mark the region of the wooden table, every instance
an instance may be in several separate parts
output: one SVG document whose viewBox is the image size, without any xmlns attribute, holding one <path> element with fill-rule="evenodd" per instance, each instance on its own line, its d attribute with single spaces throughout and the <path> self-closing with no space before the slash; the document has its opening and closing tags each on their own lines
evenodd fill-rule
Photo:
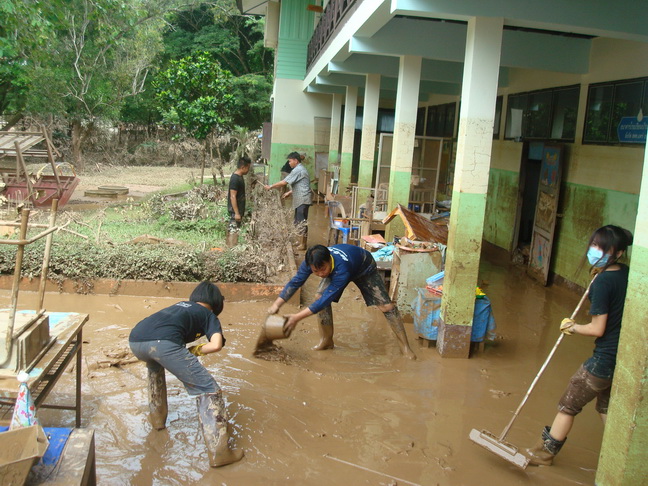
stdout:
<svg viewBox="0 0 648 486">
<path fill-rule="evenodd" d="M 50 320 L 50 335 L 57 339 L 42 357 L 35 364 L 29 374 L 28 385 L 36 408 L 44 408 L 70 410 L 75 410 L 75 419 L 77 428 L 81 426 L 82 339 L 82 328 L 89 318 L 89 314 L 51 312 L 46 312 Z M 44 401 L 68 365 L 76 356 L 76 389 L 74 405 L 65 405 L 45 404 Z M 0 417 L 10 420 L 19 386 L 17 379 L 13 377 L 0 377 Z"/>
</svg>

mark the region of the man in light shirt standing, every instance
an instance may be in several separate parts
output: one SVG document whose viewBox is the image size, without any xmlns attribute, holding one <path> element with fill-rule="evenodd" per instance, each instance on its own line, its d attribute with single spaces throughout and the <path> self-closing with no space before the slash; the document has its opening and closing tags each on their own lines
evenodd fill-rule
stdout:
<svg viewBox="0 0 648 486">
<path fill-rule="evenodd" d="M 306 168 L 302 163 L 302 156 L 296 152 L 291 152 L 287 157 L 290 166 L 292 170 L 284 179 L 271 185 L 264 185 L 265 190 L 284 187 L 283 186 L 290 185 L 292 190 L 283 195 L 286 197 L 292 194 L 292 204 L 295 212 L 294 221 L 295 226 L 301 225 L 301 234 L 299 250 L 305 250 L 307 242 L 307 231 L 308 233 L 307 221 L 309 208 L 312 203 L 312 195 L 310 185 L 310 177 Z"/>
</svg>

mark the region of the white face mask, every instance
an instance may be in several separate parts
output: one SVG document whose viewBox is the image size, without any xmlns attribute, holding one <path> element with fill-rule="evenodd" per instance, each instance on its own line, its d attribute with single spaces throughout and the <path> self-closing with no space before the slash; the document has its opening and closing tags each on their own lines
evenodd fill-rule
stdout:
<svg viewBox="0 0 648 486">
<path fill-rule="evenodd" d="M 592 246 L 588 249 L 587 256 L 588 260 L 590 264 L 596 267 L 601 268 L 608 264 L 609 258 L 608 254 L 603 255 L 603 251 L 596 247 Z"/>
</svg>

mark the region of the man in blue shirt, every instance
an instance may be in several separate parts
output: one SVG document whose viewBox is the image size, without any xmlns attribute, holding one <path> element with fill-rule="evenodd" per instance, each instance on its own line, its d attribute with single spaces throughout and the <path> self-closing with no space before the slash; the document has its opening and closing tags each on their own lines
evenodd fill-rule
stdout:
<svg viewBox="0 0 648 486">
<path fill-rule="evenodd" d="M 361 292 L 367 305 L 374 305 L 383 312 L 397 339 L 402 353 L 410 359 L 417 359 L 409 345 L 401 317 L 397 307 L 390 299 L 383 281 L 378 273 L 375 261 L 370 252 L 354 245 L 340 244 L 328 248 L 322 245 L 316 245 L 309 248 L 297 273 L 281 292 L 279 296 L 268 310 L 271 315 L 277 313 L 282 305 L 303 285 L 312 273 L 323 279 L 318 289 L 317 299 L 309 306 L 297 313 L 289 316 L 284 327 L 286 335 L 289 335 L 299 322 L 310 315 L 317 314 L 321 338 L 320 343 L 313 349 L 320 350 L 334 348 L 333 336 L 334 330 L 331 303 L 338 302 L 344 290 L 350 282 L 354 282 Z"/>
</svg>

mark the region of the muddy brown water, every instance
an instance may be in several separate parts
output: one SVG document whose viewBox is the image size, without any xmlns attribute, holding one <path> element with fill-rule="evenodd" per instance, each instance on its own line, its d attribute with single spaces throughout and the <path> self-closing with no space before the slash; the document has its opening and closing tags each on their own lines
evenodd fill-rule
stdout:
<svg viewBox="0 0 648 486">
<path fill-rule="evenodd" d="M 561 318 L 570 315 L 580 296 L 559 286 L 544 288 L 532 283 L 519 268 L 483 260 L 479 281 L 492 302 L 497 326 L 497 340 L 469 360 L 442 359 L 434 347 L 421 347 L 409 322 L 405 326 L 419 360 L 411 361 L 400 355 L 398 345 L 380 311 L 365 307 L 359 291 L 352 285 L 334 308 L 336 349 L 318 352 L 309 349 L 319 341 L 315 317 L 303 320 L 289 339 L 274 342 L 281 348 L 281 360 L 264 360 L 251 357 L 269 301 L 226 303 L 221 319 L 228 342 L 222 352 L 200 358 L 224 390 L 235 429 L 235 442 L 247 452 L 242 462 L 211 470 L 198 424 L 195 403 L 175 377 L 167 374 L 169 413 L 166 431 L 153 431 L 147 418 L 146 368 L 140 363 L 103 368 L 97 364 L 126 349 L 129 330 L 142 318 L 178 300 L 169 298 L 47 293 L 45 301 L 46 310 L 90 313 L 84 332 L 83 399 L 82 426 L 95 429 L 97 476 L 99 485 L 181 485 L 204 484 L 235 485 L 545 485 L 593 484 L 603 428 L 591 404 L 579 417 L 554 466 L 520 470 L 468 440 L 471 428 L 486 429 L 498 435 L 509 420 L 556 339 Z M 555 414 L 557 401 L 573 372 L 591 353 L 593 342 L 590 338 L 566 337 L 507 438 L 519 447 L 531 446 Z M 74 403 L 74 374 L 67 371 L 50 395 L 49 402 Z M 73 411 L 40 410 L 38 415 L 45 426 L 74 426 Z M 19 308 L 32 309 L 37 298 L 33 292 L 20 292 Z M 0 306 L 9 305 L 9 291 L 0 291 Z M 297 310 L 292 301 L 281 309 L 287 313 Z"/>
</svg>

